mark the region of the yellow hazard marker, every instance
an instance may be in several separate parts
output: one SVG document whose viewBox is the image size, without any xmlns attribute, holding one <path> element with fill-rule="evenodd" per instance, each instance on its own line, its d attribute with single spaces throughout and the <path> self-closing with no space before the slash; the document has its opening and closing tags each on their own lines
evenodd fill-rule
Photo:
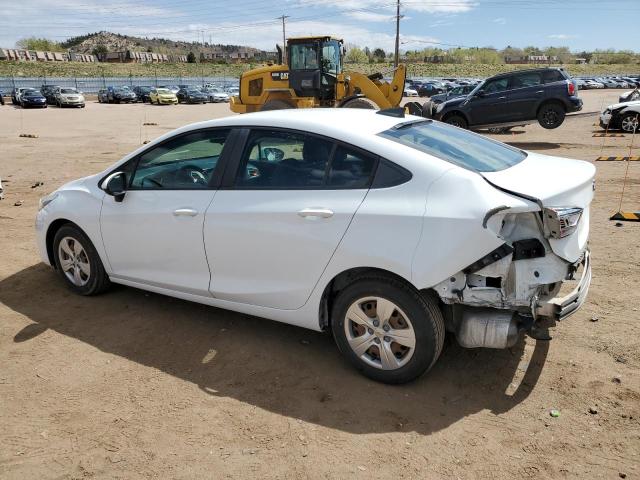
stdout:
<svg viewBox="0 0 640 480">
<path fill-rule="evenodd" d="M 640 212 L 623 212 L 619 211 L 612 216 L 611 215 L 610 220 L 629 221 L 636 222 L 640 222 Z"/>
<path fill-rule="evenodd" d="M 601 156 L 596 158 L 596 161 L 640 161 L 640 156 L 619 156 L 611 157 Z"/>
<path fill-rule="evenodd" d="M 19 137 L 28 138 L 38 138 L 38 135 L 34 134 L 19 134 Z"/>
<path fill-rule="evenodd" d="M 142 124 L 145 126 L 157 126 L 158 124 L 159 123 L 151 122 L 146 122 Z"/>
<path fill-rule="evenodd" d="M 591 136 L 600 138 L 603 137 L 612 138 L 616 138 L 625 137 L 625 135 L 624 134 L 610 133 L 595 133 Z"/>
</svg>

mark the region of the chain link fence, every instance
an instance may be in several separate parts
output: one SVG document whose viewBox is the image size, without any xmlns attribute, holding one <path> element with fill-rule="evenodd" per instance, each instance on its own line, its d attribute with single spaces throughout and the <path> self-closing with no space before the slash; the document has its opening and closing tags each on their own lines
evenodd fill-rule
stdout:
<svg viewBox="0 0 640 480">
<path fill-rule="evenodd" d="M 207 84 L 211 84 L 222 87 L 238 85 L 239 78 L 227 76 L 199 77 L 159 77 L 155 76 L 147 77 L 126 76 L 122 77 L 43 77 L 0 77 L 0 89 L 8 96 L 14 88 L 25 87 L 40 88 L 44 85 L 54 85 L 64 87 L 73 87 L 87 94 L 96 94 L 101 89 L 110 86 L 157 86 L 180 85 L 201 86 Z"/>
</svg>

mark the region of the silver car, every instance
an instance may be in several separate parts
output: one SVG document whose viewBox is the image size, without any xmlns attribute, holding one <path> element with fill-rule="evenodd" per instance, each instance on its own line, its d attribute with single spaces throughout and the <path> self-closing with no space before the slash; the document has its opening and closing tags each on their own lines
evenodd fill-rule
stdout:
<svg viewBox="0 0 640 480">
<path fill-rule="evenodd" d="M 85 107 L 85 99 L 83 94 L 75 88 L 67 87 L 62 87 L 55 90 L 54 95 L 56 105 L 59 107 L 71 106 L 83 108 Z"/>
</svg>

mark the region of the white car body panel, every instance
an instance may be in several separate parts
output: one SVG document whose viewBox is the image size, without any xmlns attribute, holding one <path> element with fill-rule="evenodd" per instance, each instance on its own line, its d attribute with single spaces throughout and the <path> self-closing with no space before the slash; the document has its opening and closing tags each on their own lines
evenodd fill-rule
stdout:
<svg viewBox="0 0 640 480">
<path fill-rule="evenodd" d="M 280 309 L 298 309 L 305 303 L 347 229 L 352 218 L 367 193 L 367 189 L 334 191 L 318 190 L 220 190 L 207 213 L 204 231 L 208 258 L 213 272 L 211 290 L 213 296 L 220 299 Z M 314 216 L 301 217 L 300 213 L 306 209 L 310 212 L 325 210 L 330 217 Z"/>
</svg>

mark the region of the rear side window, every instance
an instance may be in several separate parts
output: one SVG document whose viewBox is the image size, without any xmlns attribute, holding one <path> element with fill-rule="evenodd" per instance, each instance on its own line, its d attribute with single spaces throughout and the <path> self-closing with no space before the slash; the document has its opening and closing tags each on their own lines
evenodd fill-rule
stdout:
<svg viewBox="0 0 640 480">
<path fill-rule="evenodd" d="M 540 85 L 542 82 L 541 74 L 538 72 L 526 72 L 528 73 L 515 74 L 512 78 L 511 88 L 523 88 Z"/>
<path fill-rule="evenodd" d="M 348 188 L 356 189 L 361 188 L 368 188 L 375 165 L 376 161 L 376 157 L 371 155 L 362 153 L 353 149 L 338 145 L 332 158 L 327 181 L 327 185 L 331 187 Z"/>
<path fill-rule="evenodd" d="M 430 121 L 423 121 L 414 123 L 401 125 L 381 133 L 379 135 L 464 168 L 478 172 L 491 172 L 503 170 L 515 165 L 526 158 L 526 154 L 522 151 L 479 135 L 438 122 Z"/>
</svg>

